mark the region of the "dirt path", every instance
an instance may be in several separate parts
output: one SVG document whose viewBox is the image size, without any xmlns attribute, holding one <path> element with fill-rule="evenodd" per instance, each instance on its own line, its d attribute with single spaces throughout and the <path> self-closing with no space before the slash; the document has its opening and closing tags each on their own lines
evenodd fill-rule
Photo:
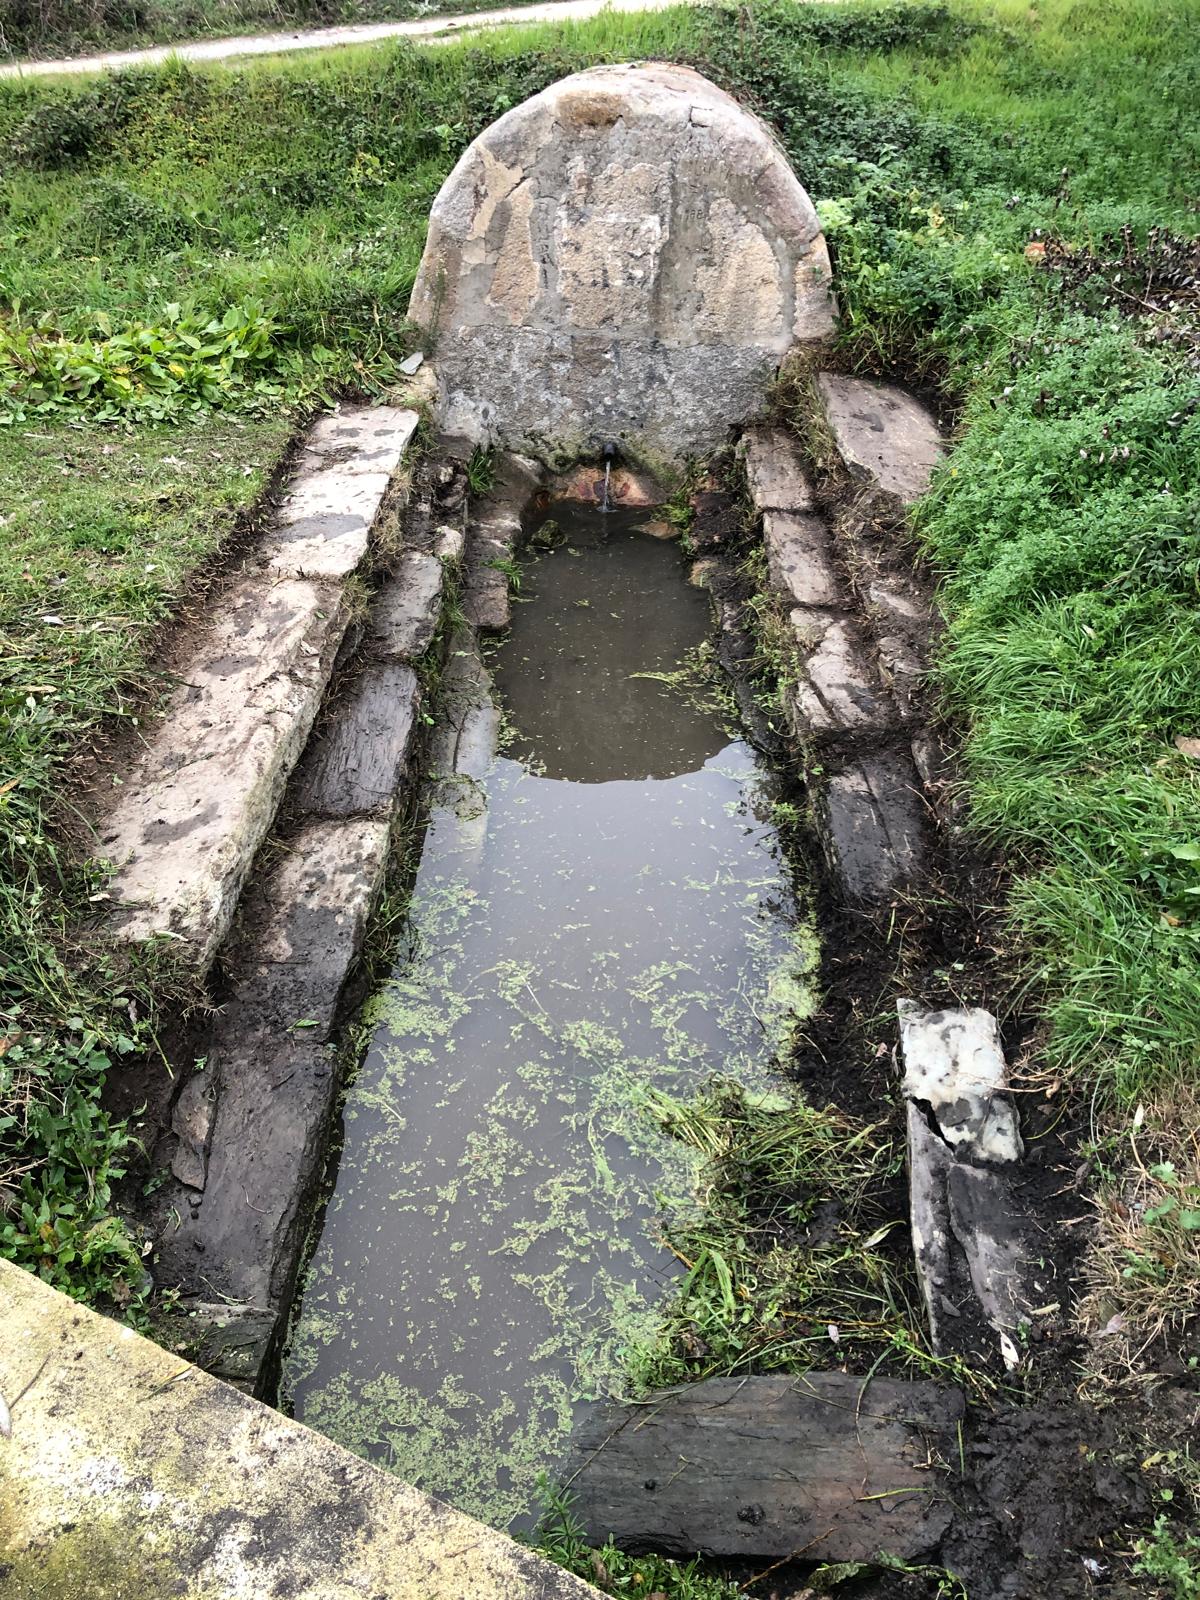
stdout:
<svg viewBox="0 0 1200 1600">
<path fill-rule="evenodd" d="M 478 12 L 403 21 L 278 32 L 266 34 L 186 42 L 131 51 L 107 52 L 85 57 L 0 65 L 0 78 L 58 74 L 80 74 L 159 64 L 173 57 L 194 62 L 208 62 L 243 57 L 374 42 L 391 38 L 408 38 L 434 43 L 443 42 L 460 34 L 494 26 L 591 18 L 604 10 L 619 12 L 654 11 L 697 0 L 547 0 L 543 3 Z"/>
</svg>

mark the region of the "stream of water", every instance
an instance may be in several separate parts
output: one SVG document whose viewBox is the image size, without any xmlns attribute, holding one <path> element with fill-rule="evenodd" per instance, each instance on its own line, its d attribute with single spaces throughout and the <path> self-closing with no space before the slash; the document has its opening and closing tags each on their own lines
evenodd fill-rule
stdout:
<svg viewBox="0 0 1200 1600">
<path fill-rule="evenodd" d="M 811 951 L 771 816 L 772 782 L 720 718 L 667 681 L 708 633 L 708 600 L 687 583 L 678 549 L 639 532 L 630 513 L 572 512 L 560 547 L 525 562 L 512 632 L 489 663 L 510 733 L 503 754 L 453 762 L 464 737 L 442 738 L 403 951 L 393 974 L 367 1006 L 371 1045 L 345 1100 L 343 1148 L 288 1358 L 287 1382 L 297 1416 L 415 1484 L 496 1525 L 526 1525 L 539 1471 L 554 1472 L 582 1406 L 623 1389 L 630 1348 L 653 1337 L 657 1310 L 681 1267 L 662 1242 L 663 1219 L 694 1205 L 694 1156 L 660 1131 L 651 1092 L 687 1098 L 718 1074 L 763 1085 L 792 1012 L 803 1009 Z M 488 688 L 467 643 L 460 643 L 448 674 Z"/>
</svg>

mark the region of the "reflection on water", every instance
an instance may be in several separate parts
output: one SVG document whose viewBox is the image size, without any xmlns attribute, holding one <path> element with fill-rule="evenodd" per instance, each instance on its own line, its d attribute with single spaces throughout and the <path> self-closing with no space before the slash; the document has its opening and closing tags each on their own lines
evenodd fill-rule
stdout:
<svg viewBox="0 0 1200 1600">
<path fill-rule="evenodd" d="M 693 1156 L 660 1132 L 645 1103 L 648 1087 L 685 1097 L 716 1073 L 761 1081 L 805 956 L 785 867 L 769 817 L 769 788 L 747 749 L 662 682 L 629 674 L 670 672 L 705 633 L 706 603 L 684 584 L 676 550 L 596 515 L 570 528 L 567 544 L 527 565 L 511 638 L 497 655 L 497 677 L 522 758 L 496 757 L 479 781 L 444 774 L 432 787 L 431 822 L 415 886 L 406 958 L 368 1007 L 373 1041 L 345 1105 L 345 1144 L 288 1363 L 297 1414 L 312 1425 L 466 1510 L 498 1524 L 525 1518 L 538 1470 L 553 1470 L 580 1405 L 620 1389 L 623 1347 L 652 1333 L 656 1306 L 679 1267 L 660 1241 L 660 1216 L 692 1204 Z"/>
</svg>

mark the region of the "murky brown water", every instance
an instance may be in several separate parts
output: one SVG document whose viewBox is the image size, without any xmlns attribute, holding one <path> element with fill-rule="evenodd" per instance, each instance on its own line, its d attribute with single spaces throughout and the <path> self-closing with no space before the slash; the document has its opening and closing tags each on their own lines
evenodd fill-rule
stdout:
<svg viewBox="0 0 1200 1600">
<path fill-rule="evenodd" d="M 537 1472 L 556 1468 L 578 1409 L 599 1394 L 622 1392 L 631 1347 L 654 1336 L 656 1308 L 679 1267 L 659 1241 L 662 1215 L 693 1205 L 693 1157 L 661 1133 L 645 1101 L 651 1088 L 684 1098 L 717 1073 L 756 1083 L 769 1077 L 775 1036 L 810 958 L 770 814 L 770 787 L 747 747 L 655 674 L 672 674 L 708 631 L 707 600 L 686 584 L 679 551 L 632 530 L 629 518 L 579 513 L 556 551 L 525 562 L 512 633 L 492 662 L 512 737 L 480 779 L 445 777 L 431 786 L 431 818 L 411 906 L 408 952 L 368 1009 L 373 1041 L 345 1105 L 345 1144 L 287 1367 L 297 1416 L 422 1487 L 498 1525 L 523 1520 L 532 1506 Z"/>
</svg>

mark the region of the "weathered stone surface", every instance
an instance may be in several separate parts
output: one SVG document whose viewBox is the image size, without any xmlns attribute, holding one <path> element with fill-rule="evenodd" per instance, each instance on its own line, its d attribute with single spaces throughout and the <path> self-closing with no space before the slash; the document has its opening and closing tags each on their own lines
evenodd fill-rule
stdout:
<svg viewBox="0 0 1200 1600">
<path fill-rule="evenodd" d="M 515 511 L 488 509 L 486 513 L 472 518 L 466 534 L 466 573 L 463 597 L 463 613 L 469 623 L 482 632 L 501 632 L 509 626 L 511 619 L 508 567 L 512 560 L 515 542 L 520 532 L 520 523 Z"/>
<path fill-rule="evenodd" d="M 980 1321 L 995 1334 L 1006 1366 L 1015 1366 L 1020 1358 L 1012 1336 L 1030 1310 L 1029 1285 L 1033 1282 L 1038 1250 L 1030 1238 L 1028 1223 L 1017 1200 L 1008 1168 L 977 1168 L 962 1160 L 938 1132 L 925 1108 L 910 1098 L 907 1107 L 909 1190 L 913 1252 L 928 1316 L 932 1346 L 936 1353 L 969 1352 Z"/>
<path fill-rule="evenodd" d="M 385 406 L 371 406 L 359 408 L 337 409 L 316 419 L 306 440 L 298 462 L 323 467 L 336 465 L 349 474 L 366 475 L 381 473 L 390 477 L 399 465 L 419 421 L 417 413 L 411 409 Z"/>
<path fill-rule="evenodd" d="M 289 1595 L 321 1600 L 585 1600 L 596 1591 L 543 1559 L 181 1360 L 180 1356 L 74 1302 L 11 1264 L 0 1260 L 0 1390 L 11 1407 L 11 1436 L 0 1440 L 0 1568 L 6 1596 L 195 1596 L 197 1600 L 240 1600 Z"/>
<path fill-rule="evenodd" d="M 358 568 L 367 552 L 371 529 L 391 480 L 383 473 L 358 475 L 335 466 L 301 477 L 278 512 L 276 522 L 261 548 L 269 570 L 289 576 L 345 578 Z"/>
<path fill-rule="evenodd" d="M 651 1404 L 601 1408 L 584 1423 L 574 1441 L 573 1511 L 595 1544 L 612 1534 L 621 1548 L 689 1556 L 696 1553 L 782 1560 L 800 1551 L 812 1561 L 868 1561 L 882 1553 L 913 1560 L 935 1548 L 950 1521 L 951 1507 L 939 1494 L 930 1454 L 948 1448 L 964 1406 L 960 1392 L 948 1386 L 857 1378 L 840 1373 L 810 1372 L 802 1376 L 711 1379 L 654 1396 Z"/>
<path fill-rule="evenodd" d="M 203 1190 L 206 1181 L 208 1153 L 214 1109 L 213 1081 L 210 1074 L 195 1072 L 183 1083 L 172 1111 L 171 1130 L 179 1142 L 171 1162 L 171 1170 L 181 1183 L 194 1190 Z"/>
<path fill-rule="evenodd" d="M 815 211 L 766 127 L 705 79 L 682 66 L 603 66 L 569 77 L 506 114 L 469 147 L 434 202 L 426 248 L 409 309 L 414 322 L 438 331 L 439 418 L 447 433 L 519 446 L 545 461 L 573 459 L 609 440 L 626 441 L 638 455 L 673 463 L 711 450 L 761 407 L 767 382 L 795 340 L 824 340 L 834 328 L 829 260 Z"/>
<path fill-rule="evenodd" d="M 907 1098 L 927 1104 L 945 1141 L 974 1160 L 1003 1162 L 1016 1161 L 1024 1154 L 1015 1112 L 1006 1094 L 1007 1070 L 995 1016 L 981 1007 L 930 1011 L 905 998 L 896 1001 L 904 1066 L 903 1092 Z"/>
<path fill-rule="evenodd" d="M 746 428 L 740 446 L 751 496 L 757 510 L 763 513 L 770 511 L 800 512 L 812 510 L 814 504 L 813 487 L 807 473 L 796 437 L 785 429 L 765 425 Z"/>
<path fill-rule="evenodd" d="M 346 624 L 338 586 L 254 575 L 224 595 L 145 751 L 126 776 L 114 809 L 98 829 L 98 853 L 117 866 L 109 891 L 120 905 L 111 922 L 118 937 L 134 943 L 164 933 L 186 942 L 195 966 L 206 967 L 228 927 L 236 898 L 254 855 L 273 818 L 286 781 L 312 726 Z"/>
<path fill-rule="evenodd" d="M 791 628 L 802 653 L 802 666 L 790 694 L 789 713 L 796 736 L 886 729 L 896 721 L 895 709 L 874 680 L 868 654 L 855 623 L 822 612 L 797 609 L 790 613 Z"/>
<path fill-rule="evenodd" d="M 842 588 L 832 564 L 828 531 L 822 519 L 813 514 L 769 511 L 764 515 L 764 536 L 770 581 L 787 602 L 798 607 L 838 607 L 844 603 Z"/>
<path fill-rule="evenodd" d="M 359 566 L 366 552 L 373 523 L 419 420 L 416 411 L 387 407 L 374 407 L 338 413 L 319 419 L 310 434 L 272 529 L 266 533 L 259 553 L 271 571 L 288 576 L 345 578 Z"/>
<path fill-rule="evenodd" d="M 386 818 L 311 823 L 291 839 L 275 867 L 249 892 L 239 921 L 244 936 L 231 953 L 236 984 L 214 1028 L 207 1071 L 216 1077 L 217 1095 L 205 1196 L 160 1240 L 159 1280 L 191 1283 L 265 1310 L 280 1311 L 297 1266 L 307 1208 L 324 1163 L 326 1130 L 337 1099 L 336 1065 L 329 1048 L 340 995 L 365 937 L 368 916 L 386 864 L 390 830 Z"/>
<path fill-rule="evenodd" d="M 915 772 L 908 760 L 895 752 L 866 757 L 831 776 L 819 810 L 822 833 L 831 862 L 850 898 L 868 902 L 885 900 L 898 888 L 916 881 L 924 858 L 924 811 Z"/>
<path fill-rule="evenodd" d="M 368 626 L 368 638 L 374 654 L 415 662 L 422 656 L 432 641 L 439 621 L 443 580 L 443 563 L 438 554 L 428 554 L 418 551 L 406 551 L 401 557 L 394 572 L 383 581 L 372 604 Z M 458 529 L 447 529 L 450 533 L 459 534 Z"/>
<path fill-rule="evenodd" d="M 818 376 L 818 392 L 841 459 L 852 476 L 907 505 L 921 496 L 928 488 L 933 470 L 944 453 L 936 423 L 926 408 L 905 391 L 895 387 L 824 372 Z"/>
<path fill-rule="evenodd" d="M 882 674 L 898 710 L 903 718 L 912 718 L 920 709 L 920 694 L 927 672 L 926 655 L 907 638 L 898 634 L 882 634 L 876 638 L 876 653 Z"/>
<path fill-rule="evenodd" d="M 249 574 L 216 600 L 156 728 L 124 781 L 109 815 L 97 825 L 97 855 L 114 863 L 112 930 L 124 941 L 138 942 L 162 935 L 181 940 L 196 971 L 206 969 L 229 926 L 236 899 L 313 723 L 346 628 L 345 580 L 361 558 L 376 512 L 418 420 L 414 412 L 392 408 L 366 408 L 322 417 L 309 435 L 277 526 L 266 533 L 255 556 L 266 569 Z"/>
<path fill-rule="evenodd" d="M 320 817 L 348 817 L 392 808 L 406 772 L 419 700 L 418 680 L 411 666 L 397 661 L 369 661 L 356 675 L 348 693 L 339 696 L 328 722 L 311 738 L 298 770 L 295 796 L 298 807 L 307 814 Z"/>
</svg>

